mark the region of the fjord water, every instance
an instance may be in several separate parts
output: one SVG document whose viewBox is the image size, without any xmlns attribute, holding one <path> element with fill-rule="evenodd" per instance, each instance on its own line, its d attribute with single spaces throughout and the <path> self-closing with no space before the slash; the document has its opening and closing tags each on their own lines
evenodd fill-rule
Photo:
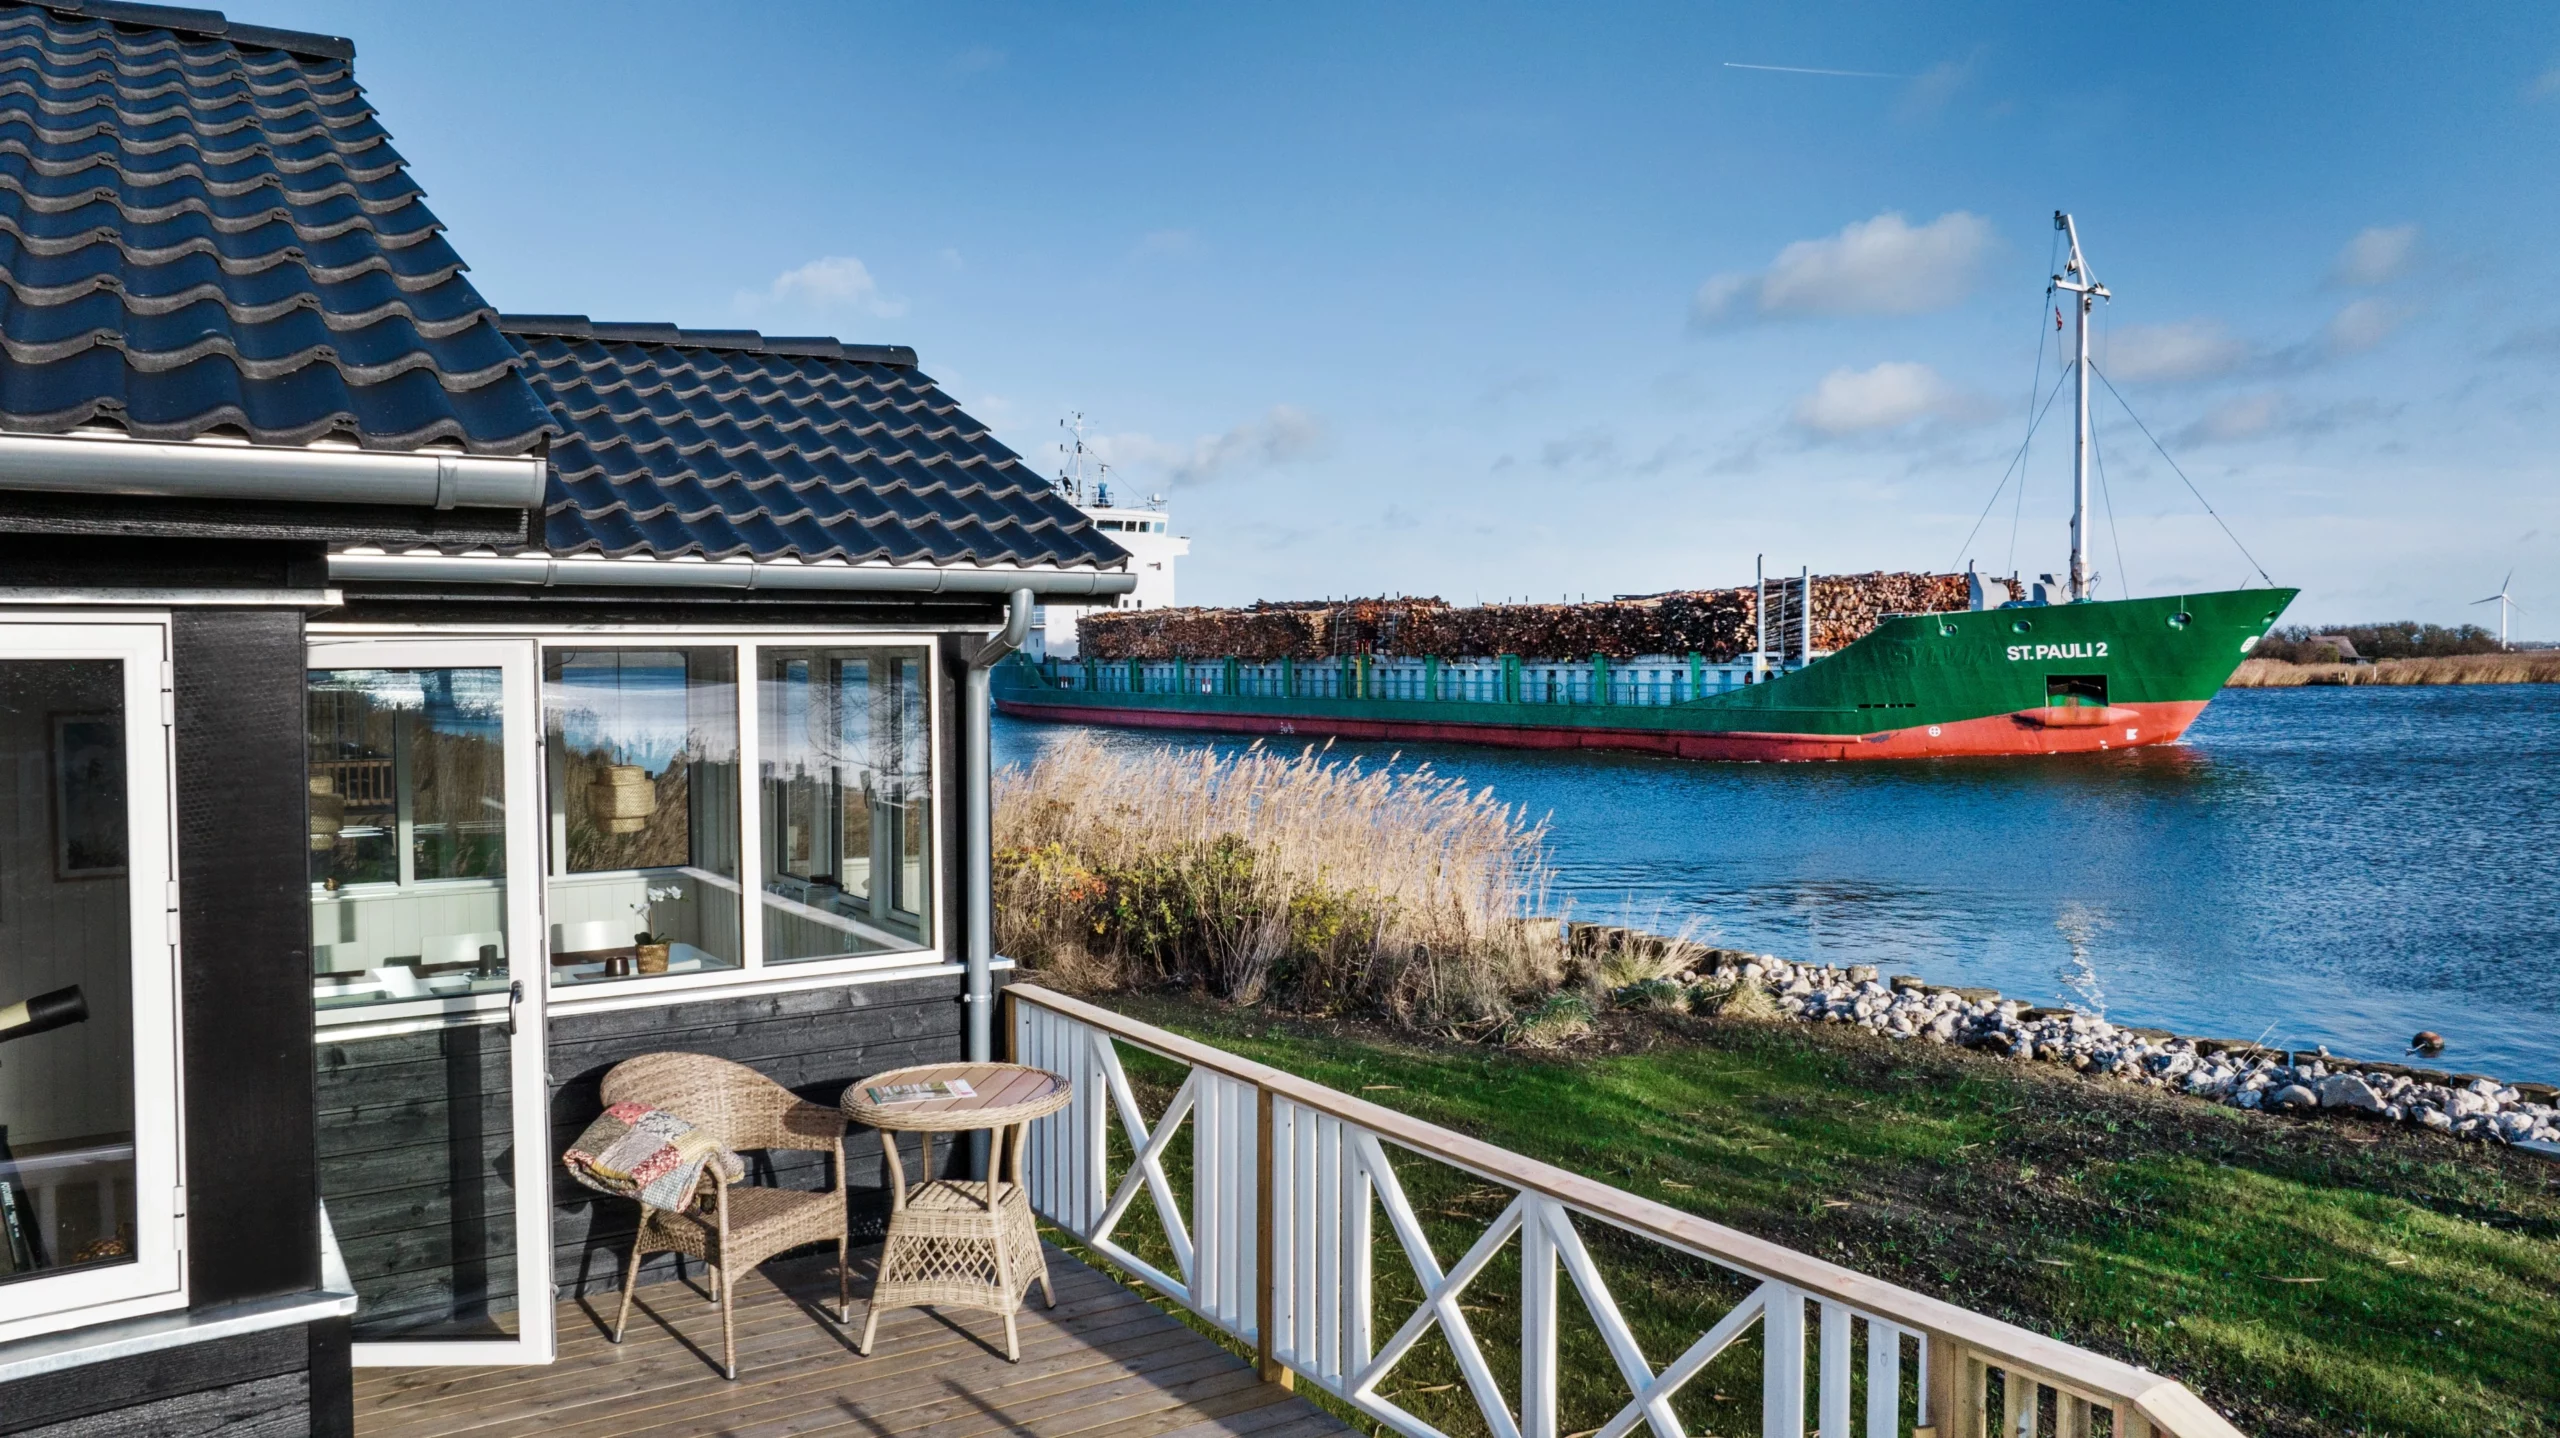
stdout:
<svg viewBox="0 0 2560 1438">
<path fill-rule="evenodd" d="M 2399 1056 L 2412 1033 L 2431 1028 L 2449 1040 L 2442 1067 L 2560 1081 L 2560 685 L 2225 690 L 2179 745 L 2076 758 L 1807 765 L 1712 764 L 1594 753 L 1553 755 L 1447 746 L 1337 744 L 1368 762 L 1428 763 L 1549 820 L 1557 875 L 1550 908 L 1585 921 L 1624 923 L 1794 959 L 1867 964 L 2043 1003 L 2094 1002 L 2116 1021 L 2377 1058 Z M 1067 729 L 998 719 L 998 764 L 1024 761 Z M 1238 746 L 1248 740 L 1099 729 L 1112 745 Z"/>
</svg>

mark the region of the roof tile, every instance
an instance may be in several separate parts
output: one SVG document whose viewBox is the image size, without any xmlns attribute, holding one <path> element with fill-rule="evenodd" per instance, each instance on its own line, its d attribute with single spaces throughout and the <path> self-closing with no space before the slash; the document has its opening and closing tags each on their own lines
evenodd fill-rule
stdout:
<svg viewBox="0 0 2560 1438">
<path fill-rule="evenodd" d="M 696 331 L 660 324 L 602 324 L 577 316 L 506 316 L 500 324 L 532 363 L 528 377 L 565 432 L 552 446 L 553 477 L 546 509 L 546 543 L 552 553 L 1001 565 L 1118 566 L 1126 553 L 914 367 L 914 352 L 906 347 L 853 345 L 815 336 L 773 340 L 748 331 Z"/>
<path fill-rule="evenodd" d="M 294 445 L 334 435 L 370 448 L 409 449 L 445 440 L 479 453 L 522 454 L 538 447 L 554 425 L 523 377 L 524 359 L 502 336 L 351 73 L 346 40 L 231 23 L 218 12 L 106 0 L 44 5 L 0 4 L 0 428 L 53 433 L 103 421 L 148 439 L 186 439 L 223 427 L 263 443 Z"/>
</svg>

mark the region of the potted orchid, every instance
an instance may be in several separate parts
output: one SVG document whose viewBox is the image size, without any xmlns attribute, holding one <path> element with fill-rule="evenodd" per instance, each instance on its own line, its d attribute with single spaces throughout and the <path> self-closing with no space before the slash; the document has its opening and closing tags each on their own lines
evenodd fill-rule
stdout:
<svg viewBox="0 0 2560 1438">
<path fill-rule="evenodd" d="M 656 903 L 682 897 L 683 891 L 679 885 L 652 886 L 646 889 L 643 899 L 632 904 L 631 908 L 643 926 L 634 936 L 637 973 L 642 975 L 665 974 L 669 967 L 671 943 L 666 936 L 655 932 L 650 919 L 651 910 Z"/>
</svg>

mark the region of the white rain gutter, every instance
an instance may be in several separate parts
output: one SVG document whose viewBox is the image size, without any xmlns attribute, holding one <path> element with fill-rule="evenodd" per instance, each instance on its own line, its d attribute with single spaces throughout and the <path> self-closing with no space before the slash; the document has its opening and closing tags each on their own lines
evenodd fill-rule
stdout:
<svg viewBox="0 0 2560 1438">
<path fill-rule="evenodd" d="M 469 556 L 343 552 L 328 555 L 328 575 L 333 584 L 356 581 L 594 587 L 690 588 L 767 592 L 798 591 L 916 594 L 1011 594 L 1021 590 L 1043 598 L 1116 596 L 1134 592 L 1138 577 L 1127 572 L 1038 568 L 975 568 L 862 564 L 529 555 Z"/>
<path fill-rule="evenodd" d="M 964 672 L 963 718 L 966 809 L 964 862 L 966 893 L 966 1058 L 973 1063 L 989 1062 L 993 1054 L 992 930 L 991 667 L 1023 642 L 1033 617 L 1034 595 L 1028 588 L 1016 588 L 1009 596 L 1006 623 L 997 632 L 962 649 Z"/>
<path fill-rule="evenodd" d="M 441 510 L 468 507 L 534 509 L 542 503 L 547 462 L 535 456 L 496 457 L 430 452 L 270 446 L 218 441 L 168 442 L 137 440 L 113 434 L 34 435 L 0 434 L 0 489 L 152 498 L 274 500 L 313 503 L 406 505 Z"/>
</svg>

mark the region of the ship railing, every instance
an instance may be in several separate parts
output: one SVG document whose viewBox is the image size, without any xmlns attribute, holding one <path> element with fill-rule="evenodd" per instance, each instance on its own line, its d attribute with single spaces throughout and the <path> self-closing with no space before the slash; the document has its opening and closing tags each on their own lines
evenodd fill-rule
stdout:
<svg viewBox="0 0 2560 1438">
<path fill-rule="evenodd" d="M 1464 703 L 1510 703 L 1569 706 L 1595 704 L 1605 676 L 1607 705 L 1637 707 L 1673 706 L 1741 687 L 1753 677 L 1748 662 L 1707 665 L 1679 656 L 1650 656 L 1600 667 L 1588 661 L 1444 660 L 1396 657 L 1334 658 L 1295 662 L 1248 662 L 1230 658 L 1164 661 L 1050 661 L 1045 671 L 1056 688 L 1092 692 L 1273 698 L 1364 699 Z M 1771 662 L 1770 674 L 1791 666 Z"/>
<path fill-rule="evenodd" d="M 1034 1211 L 1087 1248 L 1256 1353 L 1265 1380 L 1316 1387 L 1385 1430 L 1413 1438 L 1443 1437 L 1410 1407 L 1414 1355 L 1437 1348 L 1456 1363 L 1458 1399 L 1495 1438 L 1555 1438 L 1566 1428 L 1560 1365 L 1567 1298 L 1598 1335 L 1626 1395 L 1589 1438 L 1684 1438 L 1675 1400 L 1714 1364 L 1716 1389 L 1738 1384 L 1757 1367 L 1762 1438 L 1805 1438 L 1809 1416 L 1824 1438 L 2241 1438 L 2240 1432 L 2177 1381 L 1767 1241 L 1058 993 L 1017 982 L 1003 994 L 1012 1058 L 1070 1078 L 1071 1106 L 1033 1124 L 1023 1172 Z M 1650 1333 L 1662 1333 L 1665 1291 L 1707 1295 L 1668 1349 L 1645 1350 L 1619 1306 L 1594 1246 L 1625 1282 L 1643 1289 Z M 1435 1165 L 1471 1186 L 1471 1200 L 1417 1208 L 1407 1182 L 1427 1182 Z M 1475 1235 L 1453 1262 L 1427 1231 L 1425 1216 Z M 1517 1357 L 1518 1383 L 1507 1393 L 1493 1362 Z M 1161 1081 L 1142 1092 L 1124 1057 Z M 1140 1099 L 1172 1092 L 1152 1115 Z"/>
</svg>

